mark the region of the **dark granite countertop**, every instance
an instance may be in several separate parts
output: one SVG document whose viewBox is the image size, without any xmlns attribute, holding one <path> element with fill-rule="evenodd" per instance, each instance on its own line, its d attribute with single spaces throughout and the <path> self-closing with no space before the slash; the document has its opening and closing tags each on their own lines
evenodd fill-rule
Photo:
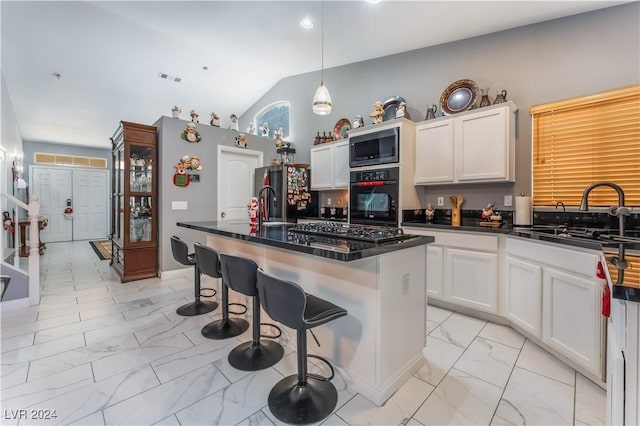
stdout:
<svg viewBox="0 0 640 426">
<path fill-rule="evenodd" d="M 376 244 L 367 242 L 325 237 L 288 232 L 294 224 L 272 224 L 265 226 L 258 232 L 251 232 L 251 227 L 249 223 L 243 223 L 208 221 L 200 222 L 177 222 L 178 226 L 265 245 L 313 255 L 346 262 L 379 255 L 434 242 L 434 237 L 416 236 L 400 241 Z"/>
<path fill-rule="evenodd" d="M 459 227 L 454 227 L 449 224 L 428 223 L 413 221 L 402 222 L 402 227 L 411 227 L 429 229 L 436 231 L 476 232 L 490 234 L 500 234 L 559 244 L 565 246 L 579 247 L 604 252 L 607 259 L 617 255 L 617 250 L 622 243 L 626 250 L 631 250 L 630 263 L 639 256 L 633 252 L 640 251 L 640 243 L 636 242 L 621 243 L 613 240 L 600 240 L 588 237 L 583 238 L 574 236 L 568 237 L 551 233 L 537 232 L 529 227 L 514 227 L 510 225 L 505 225 L 498 228 L 479 226 L 478 221 L 471 223 L 464 223 Z M 612 284 L 612 294 L 614 298 L 636 302 L 640 302 L 640 283 L 635 275 L 625 274 L 622 285 Z M 611 277 L 618 277 L 612 269 L 612 265 L 607 263 Z"/>
</svg>

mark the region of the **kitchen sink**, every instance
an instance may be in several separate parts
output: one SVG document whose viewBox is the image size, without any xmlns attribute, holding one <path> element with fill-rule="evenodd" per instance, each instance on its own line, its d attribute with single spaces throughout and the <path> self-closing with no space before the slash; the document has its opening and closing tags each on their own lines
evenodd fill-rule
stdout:
<svg viewBox="0 0 640 426">
<path fill-rule="evenodd" d="M 587 228 L 569 227 L 553 225 L 537 225 L 532 227 L 517 229 L 520 232 L 529 232 L 555 236 L 562 238 L 568 238 L 594 240 L 628 243 L 640 243 L 640 231 L 634 230 L 629 230 L 625 232 L 625 236 L 620 236 L 617 229 L 591 228 Z"/>
</svg>

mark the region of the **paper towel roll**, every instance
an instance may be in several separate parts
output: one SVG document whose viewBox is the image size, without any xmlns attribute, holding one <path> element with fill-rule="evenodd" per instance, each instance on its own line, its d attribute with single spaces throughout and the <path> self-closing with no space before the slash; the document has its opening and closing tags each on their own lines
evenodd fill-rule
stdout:
<svg viewBox="0 0 640 426">
<path fill-rule="evenodd" d="M 515 196 L 515 214 L 514 225 L 524 226 L 528 226 L 532 224 L 532 200 L 530 196 Z"/>
</svg>

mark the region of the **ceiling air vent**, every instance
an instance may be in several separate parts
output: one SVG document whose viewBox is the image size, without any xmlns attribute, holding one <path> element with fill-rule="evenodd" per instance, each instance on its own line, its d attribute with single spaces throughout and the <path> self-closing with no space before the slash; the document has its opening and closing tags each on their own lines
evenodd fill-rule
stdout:
<svg viewBox="0 0 640 426">
<path fill-rule="evenodd" d="M 159 78 L 160 78 L 179 83 L 182 79 L 179 77 L 174 76 L 166 73 L 161 72 L 158 74 Z"/>
</svg>

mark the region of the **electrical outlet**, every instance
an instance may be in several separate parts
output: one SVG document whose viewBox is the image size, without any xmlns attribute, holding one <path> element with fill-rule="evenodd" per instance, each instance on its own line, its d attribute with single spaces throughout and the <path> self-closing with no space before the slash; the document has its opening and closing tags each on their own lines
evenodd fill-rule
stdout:
<svg viewBox="0 0 640 426">
<path fill-rule="evenodd" d="M 402 278 L 402 295 L 406 295 L 409 291 L 410 279 L 410 274 L 406 273 L 408 274 L 404 274 Z"/>
<path fill-rule="evenodd" d="M 437 197 L 437 206 L 444 206 L 444 197 Z"/>
<path fill-rule="evenodd" d="M 512 195 L 505 195 L 504 198 L 504 206 L 506 207 L 510 207 L 514 204 L 513 203 Z"/>
<path fill-rule="evenodd" d="M 332 199 L 330 198 L 327 199 L 327 204 L 330 206 L 332 203 Z"/>
</svg>

